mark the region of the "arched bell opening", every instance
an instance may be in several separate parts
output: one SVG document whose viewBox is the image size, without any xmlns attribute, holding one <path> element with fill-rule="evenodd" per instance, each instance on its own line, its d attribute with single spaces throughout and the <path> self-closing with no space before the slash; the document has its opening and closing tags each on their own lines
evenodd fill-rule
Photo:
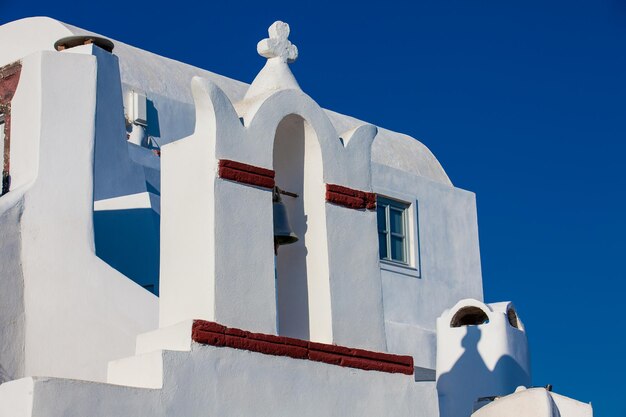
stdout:
<svg viewBox="0 0 626 417">
<path fill-rule="evenodd" d="M 301 116 L 291 114 L 287 116 L 279 123 L 275 135 L 273 154 L 273 166 L 275 173 L 276 186 L 283 191 L 280 196 L 293 233 L 298 237 L 298 241 L 277 246 L 276 257 L 277 321 L 279 335 L 328 342 L 332 342 L 332 335 L 330 317 L 330 299 L 325 212 L 325 190 L 322 167 L 322 154 L 319 141 L 315 132 Z"/>
<path fill-rule="evenodd" d="M 472 306 L 466 306 L 457 311 L 451 320 L 450 327 L 474 326 L 484 324 L 489 322 L 488 316 L 485 311 L 478 307 Z"/>
</svg>

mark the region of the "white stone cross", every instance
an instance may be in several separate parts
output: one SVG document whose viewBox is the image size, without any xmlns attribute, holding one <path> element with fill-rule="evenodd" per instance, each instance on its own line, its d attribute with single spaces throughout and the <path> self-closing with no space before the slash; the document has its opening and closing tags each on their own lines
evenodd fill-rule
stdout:
<svg viewBox="0 0 626 417">
<path fill-rule="evenodd" d="M 268 59 L 275 58 L 279 58 L 286 63 L 294 63 L 298 56 L 298 48 L 288 40 L 290 29 L 287 23 L 280 21 L 276 21 L 268 29 L 269 38 L 261 40 L 257 45 L 257 50 L 260 55 Z"/>
</svg>

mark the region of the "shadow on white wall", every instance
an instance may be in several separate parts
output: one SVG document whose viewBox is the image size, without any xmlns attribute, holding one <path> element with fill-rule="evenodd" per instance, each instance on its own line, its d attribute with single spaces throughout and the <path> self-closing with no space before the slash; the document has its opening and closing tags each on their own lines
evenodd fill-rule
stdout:
<svg viewBox="0 0 626 417">
<path fill-rule="evenodd" d="M 506 395 L 512 393 L 520 385 L 529 386 L 531 382 L 526 335 L 523 325 L 511 303 L 482 304 L 479 300 L 461 300 L 454 308 L 445 312 L 438 320 L 437 383 L 440 411 L 440 417 L 468 417 L 472 412 L 476 401 L 480 398 Z"/>
</svg>

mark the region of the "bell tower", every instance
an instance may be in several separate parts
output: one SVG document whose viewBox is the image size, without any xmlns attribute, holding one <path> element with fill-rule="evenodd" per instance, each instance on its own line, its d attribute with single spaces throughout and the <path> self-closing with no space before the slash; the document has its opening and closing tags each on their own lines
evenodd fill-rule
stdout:
<svg viewBox="0 0 626 417">
<path fill-rule="evenodd" d="M 289 67 L 297 58 L 298 50 L 289 40 L 289 25 L 276 21 L 269 29 L 269 37 L 258 43 L 257 50 L 267 61 L 240 102 L 233 103 L 216 84 L 197 77 L 191 81 L 196 109 L 196 127 L 193 135 L 163 146 L 162 151 L 160 327 L 170 326 L 184 320 L 202 319 L 257 332 L 285 335 L 327 343 L 336 343 L 382 351 L 386 350 L 384 331 L 375 205 L 376 197 L 371 191 L 371 144 L 378 130 L 372 125 L 362 125 L 342 134 L 338 133 L 324 110 L 301 90 Z M 292 231 L 299 239 L 291 244 L 275 247 L 275 226 L 279 224 L 275 207 L 285 212 L 293 229 L 287 233 L 287 240 L 293 240 Z M 277 206 L 276 185 L 283 205 Z"/>
</svg>

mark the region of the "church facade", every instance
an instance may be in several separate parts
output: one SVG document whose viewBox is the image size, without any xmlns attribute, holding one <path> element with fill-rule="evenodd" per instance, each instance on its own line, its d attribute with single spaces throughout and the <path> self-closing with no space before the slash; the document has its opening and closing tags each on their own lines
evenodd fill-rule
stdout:
<svg viewBox="0 0 626 417">
<path fill-rule="evenodd" d="M 465 417 L 470 416 L 592 416 L 591 406 L 532 386 L 525 328 L 513 304 L 483 302 L 475 195 L 454 186 L 433 154 L 418 140 L 324 109 L 303 91 L 288 66 L 299 56 L 285 23 L 276 21 L 256 49 L 267 61 L 250 85 L 156 55 L 48 18 L 29 18 L 0 26 L 0 136 L 3 174 L 0 213 L 0 416 L 205 416 L 292 415 Z M 526 407 L 527 414 L 510 414 Z"/>
</svg>

